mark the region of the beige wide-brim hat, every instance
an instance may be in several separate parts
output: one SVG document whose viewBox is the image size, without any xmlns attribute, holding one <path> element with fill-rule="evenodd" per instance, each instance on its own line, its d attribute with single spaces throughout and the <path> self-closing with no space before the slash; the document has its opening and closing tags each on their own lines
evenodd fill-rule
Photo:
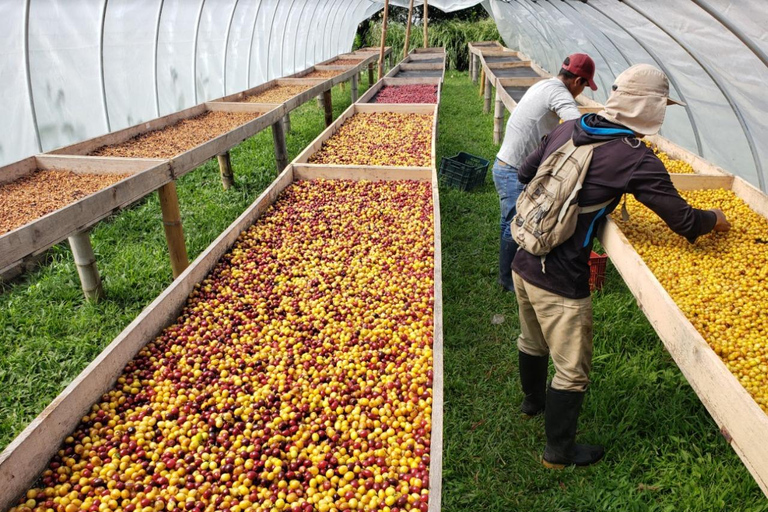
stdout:
<svg viewBox="0 0 768 512">
<path fill-rule="evenodd" d="M 674 104 L 681 105 L 685 104 L 669 98 L 669 84 L 667 76 L 661 71 L 653 66 L 646 64 L 639 64 L 629 68 L 618 75 L 614 83 L 612 92 L 605 104 L 604 110 L 597 114 L 608 120 L 627 127 L 637 133 L 645 135 L 652 135 L 658 133 L 663 123 L 667 105 Z"/>
</svg>

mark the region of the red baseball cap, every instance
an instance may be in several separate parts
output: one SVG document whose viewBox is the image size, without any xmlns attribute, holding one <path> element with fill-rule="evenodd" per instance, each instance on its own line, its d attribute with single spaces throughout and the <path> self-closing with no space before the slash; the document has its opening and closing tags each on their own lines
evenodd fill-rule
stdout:
<svg viewBox="0 0 768 512">
<path fill-rule="evenodd" d="M 576 53 L 566 57 L 561 68 L 577 76 L 582 78 L 588 82 L 589 86 L 592 90 L 597 90 L 597 86 L 594 81 L 595 64 L 592 58 L 586 54 L 582 53 Z"/>
</svg>

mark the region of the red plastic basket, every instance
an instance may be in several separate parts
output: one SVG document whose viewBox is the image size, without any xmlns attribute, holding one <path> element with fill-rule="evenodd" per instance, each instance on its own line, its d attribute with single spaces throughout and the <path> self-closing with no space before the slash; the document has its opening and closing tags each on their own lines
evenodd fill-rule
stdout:
<svg viewBox="0 0 768 512">
<path fill-rule="evenodd" d="M 604 283 L 605 277 L 606 264 L 608 256 L 604 254 L 599 254 L 593 251 L 591 251 L 590 257 L 588 262 L 590 267 L 590 290 L 593 291 L 602 289 Z"/>
</svg>

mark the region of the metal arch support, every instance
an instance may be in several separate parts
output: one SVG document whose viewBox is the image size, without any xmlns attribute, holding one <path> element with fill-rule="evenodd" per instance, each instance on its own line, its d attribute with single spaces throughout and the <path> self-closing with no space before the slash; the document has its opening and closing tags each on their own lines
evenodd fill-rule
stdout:
<svg viewBox="0 0 768 512">
<path fill-rule="evenodd" d="M 111 125 L 109 116 L 109 112 L 107 104 L 104 67 L 104 32 L 107 8 L 109 0 L 104 0 L 102 8 L 100 26 L 99 55 L 99 64 L 100 84 L 102 100 L 102 104 L 107 128 L 107 132 L 111 132 Z"/>
<path fill-rule="evenodd" d="M 164 0 L 160 0 L 159 5 L 156 23 L 154 41 L 153 64 L 154 87 L 156 111 L 157 117 L 160 117 L 159 90 L 158 77 L 158 57 L 159 35 L 162 13 L 164 5 Z"/>
<path fill-rule="evenodd" d="M 628 57 L 623 51 L 611 38 L 606 36 L 606 39 L 615 49 L 622 57 L 629 67 L 632 65 L 632 61 Z M 560 0 L 564 3 L 563 4 L 568 6 L 581 16 L 581 12 L 577 9 L 570 3 L 564 0 Z M 590 21 L 584 20 L 588 23 Z"/>
<path fill-rule="evenodd" d="M 595 10 L 613 23 L 622 30 L 638 44 L 651 58 L 656 64 L 667 76 L 671 84 L 677 92 L 682 102 L 687 103 L 684 107 L 694 134 L 698 155 L 703 157 L 703 150 L 698 128 L 690 106 L 687 101 L 673 74 L 669 70 L 662 60 L 657 56 L 653 50 L 631 32 L 619 23 L 612 17 L 601 9 L 588 2 L 583 3 Z"/>
<path fill-rule="evenodd" d="M 609 71 L 613 75 L 614 79 L 617 75 L 616 71 L 613 69 L 609 61 L 589 34 L 590 30 L 584 31 L 584 37 L 588 39 L 597 52 L 605 62 Z M 555 0 L 548 0 L 556 10 L 565 17 L 575 23 L 587 24 L 591 29 L 593 25 L 586 20 L 574 20 L 574 18 L 565 13 L 564 10 L 558 7 Z M 620 54 L 627 64 L 630 65 L 624 54 L 619 51 Z M 558 0 L 560 1 L 565 4 L 562 0 Z"/>
<path fill-rule="evenodd" d="M 193 50 L 193 74 L 192 72 L 193 82 L 194 100 L 196 105 L 198 102 L 197 79 L 196 75 L 197 69 L 197 54 L 199 33 L 199 29 L 201 21 L 203 9 L 205 4 L 205 0 L 201 0 L 200 8 L 198 14 L 195 26 L 195 32 Z"/>
<path fill-rule="evenodd" d="M 266 0 L 259 0 L 259 4 L 255 13 L 250 42 L 248 53 L 246 69 L 247 76 L 246 79 L 246 89 L 249 89 L 251 86 L 251 66 L 252 58 L 253 42 L 255 35 L 255 31 L 258 18 L 260 13 L 261 7 Z"/>
<path fill-rule="evenodd" d="M 311 59 L 308 59 L 308 50 L 311 40 L 315 40 L 309 36 L 316 31 L 310 29 L 319 23 L 317 15 L 318 8 L 321 2 L 317 1 L 312 12 L 312 16 L 309 18 L 310 22 L 308 25 L 307 35 L 304 47 L 304 62 L 302 65 L 302 69 L 306 66 L 306 62 Z M 312 58 L 310 62 L 314 62 L 314 53 Z M 326 3 L 327 5 L 327 0 L 323 5 L 323 9 Z"/>
<path fill-rule="evenodd" d="M 268 36 L 267 41 L 267 68 L 266 78 L 268 82 L 271 79 L 270 74 L 269 57 L 271 53 L 271 48 L 272 34 L 275 22 L 276 15 L 279 7 L 279 0 L 275 1 L 275 7 L 273 11 L 272 18 L 270 24 Z"/>
<path fill-rule="evenodd" d="M 736 26 L 725 16 L 718 12 L 705 1 L 703 0 L 691 0 L 697 5 L 713 17 L 727 29 L 732 33 L 760 59 L 764 65 L 768 66 L 768 55 L 759 48 L 752 39 Z"/>
<path fill-rule="evenodd" d="M 309 52 L 310 42 L 316 41 L 316 38 L 314 36 L 310 37 L 311 34 L 317 33 L 317 30 L 308 30 L 307 34 L 307 38 L 305 44 L 305 56 L 304 54 L 305 64 L 308 60 L 314 64 L 316 61 L 316 45 L 314 45 L 314 49 L 311 60 L 308 56 Z M 320 15 L 318 15 L 318 7 L 321 3 L 318 1 L 313 12 L 312 19 L 312 23 L 310 23 L 310 27 L 315 27 L 319 26 L 320 20 Z M 322 9 L 319 11 L 323 13 L 328 3 L 328 0 L 324 1 Z"/>
<path fill-rule="evenodd" d="M 285 36 L 288 31 L 287 28 L 289 22 L 291 18 L 291 13 L 295 4 L 295 0 L 291 0 L 291 4 L 288 11 L 286 18 L 285 25 L 283 29 L 283 34 L 281 44 L 281 56 L 280 75 L 286 75 L 285 68 L 284 56 L 285 54 Z"/>
<path fill-rule="evenodd" d="M 43 151 L 36 112 L 32 87 L 30 63 L 29 44 L 29 36 L 30 8 L 31 0 L 26 0 L 24 14 L 24 26 L 23 49 L 25 60 L 25 70 L 27 90 L 35 134 L 36 141 L 39 152 Z"/>
<path fill-rule="evenodd" d="M 325 45 L 326 40 L 329 36 L 327 31 L 328 21 L 332 16 L 333 9 L 338 9 L 338 6 L 336 0 L 332 0 L 333 2 L 326 15 L 326 17 L 323 31 L 324 37 L 321 52 L 321 61 L 325 60 L 326 56 Z"/>
<path fill-rule="evenodd" d="M 304 13 L 306 8 L 309 3 L 309 0 L 302 0 L 304 2 L 299 15 L 299 22 L 297 25 L 297 32 L 299 31 L 299 27 L 303 18 L 304 20 Z M 296 73 L 297 67 L 297 58 L 296 51 L 299 45 L 294 43 L 293 60 L 293 67 L 292 72 Z"/>
<path fill-rule="evenodd" d="M 629 0 L 619 0 L 645 18 L 665 33 L 677 44 L 688 53 L 707 74 L 727 100 L 732 110 L 736 116 L 741 126 L 746 138 L 756 167 L 760 189 L 766 192 L 766 187 L 762 164 L 759 157 L 754 139 L 750 130 L 738 106 L 726 86 L 707 64 L 700 60 L 692 48 L 661 26 L 651 17 Z"/>
<path fill-rule="evenodd" d="M 540 36 L 540 39 L 544 41 L 549 41 L 533 22 L 518 15 L 516 12 L 512 11 L 516 19 L 522 20 L 532 27 Z M 547 51 L 543 42 L 540 42 L 539 39 L 535 39 L 541 48 L 542 54 L 546 55 Z M 511 9 L 512 1 L 504 1 L 503 3 L 509 4 Z M 518 3 L 522 3 L 521 0 L 518 0 Z"/>
<path fill-rule="evenodd" d="M 224 49 L 223 70 L 223 89 L 225 97 L 227 94 L 226 82 L 227 78 L 227 61 L 229 45 L 229 41 L 231 30 L 232 25 L 239 0 L 235 0 L 227 27 L 225 39 Z"/>
<path fill-rule="evenodd" d="M 597 53 L 606 63 L 610 72 L 613 73 L 608 62 L 598 48 L 586 34 L 583 34 L 588 43 L 594 48 Z M 532 2 L 540 6 L 538 7 L 549 17 L 553 20 L 557 20 L 557 17 L 552 15 L 544 5 L 545 1 L 538 2 Z M 602 77 L 598 75 L 600 79 L 601 85 L 605 90 L 606 87 Z M 559 72 L 559 69 L 552 70 L 552 74 L 555 75 Z M 557 8 L 553 6 L 564 18 L 565 16 Z M 589 95 L 594 95 L 593 91 L 589 90 Z M 568 47 L 563 45 L 563 49 L 567 51 Z M 558 33 L 560 27 L 558 23 L 558 29 L 554 31 Z M 568 42 L 564 39 L 559 39 L 563 42 Z M 561 60 L 565 57 L 561 55 Z M 569 22 L 570 18 L 568 18 Z"/>
</svg>

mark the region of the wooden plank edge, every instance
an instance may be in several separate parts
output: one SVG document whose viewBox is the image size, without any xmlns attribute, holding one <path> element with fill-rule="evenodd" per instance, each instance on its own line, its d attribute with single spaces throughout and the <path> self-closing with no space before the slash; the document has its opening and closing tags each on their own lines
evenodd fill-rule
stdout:
<svg viewBox="0 0 768 512">
<path fill-rule="evenodd" d="M 696 394 L 722 431 L 730 438 L 729 442 L 745 465 L 766 496 L 768 496 L 768 443 L 764 443 L 768 436 L 768 417 L 687 319 L 634 249 L 615 223 L 609 218 L 600 232 L 599 239 L 618 271 L 637 300 L 640 307 Z"/>
<path fill-rule="evenodd" d="M 365 180 L 376 181 L 408 180 L 419 181 L 431 181 L 431 168 L 423 167 L 366 166 L 314 164 L 293 164 L 295 180 L 334 179 Z"/>
</svg>

